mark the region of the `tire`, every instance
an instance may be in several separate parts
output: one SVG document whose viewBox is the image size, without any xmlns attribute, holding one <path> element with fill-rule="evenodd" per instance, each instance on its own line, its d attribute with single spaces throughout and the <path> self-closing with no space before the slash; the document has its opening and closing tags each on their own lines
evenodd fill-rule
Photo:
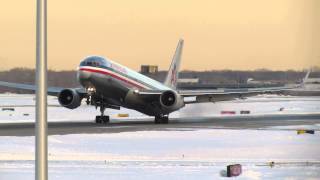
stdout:
<svg viewBox="0 0 320 180">
<path fill-rule="evenodd" d="M 107 124 L 108 124 L 110 120 L 109 116 L 103 116 L 102 119 L 102 123 Z"/>
<path fill-rule="evenodd" d="M 160 118 L 155 117 L 155 124 L 160 124 Z"/>
<path fill-rule="evenodd" d="M 169 122 L 168 116 L 164 116 L 160 117 L 155 117 L 155 124 L 168 124 Z"/>
<path fill-rule="evenodd" d="M 101 124 L 102 123 L 102 119 L 101 116 L 96 116 L 95 122 L 98 124 Z"/>
<path fill-rule="evenodd" d="M 95 122 L 98 124 L 105 124 L 109 123 L 110 119 L 109 116 L 96 116 Z"/>
</svg>

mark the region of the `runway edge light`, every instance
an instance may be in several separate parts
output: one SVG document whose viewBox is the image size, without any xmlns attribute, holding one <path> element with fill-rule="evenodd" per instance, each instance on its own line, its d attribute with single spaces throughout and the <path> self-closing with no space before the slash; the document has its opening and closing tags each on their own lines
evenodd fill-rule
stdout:
<svg viewBox="0 0 320 180">
<path fill-rule="evenodd" d="M 232 165 L 228 165 L 227 168 L 227 177 L 231 177 L 238 176 L 242 173 L 242 166 L 239 164 L 234 164 Z"/>
</svg>

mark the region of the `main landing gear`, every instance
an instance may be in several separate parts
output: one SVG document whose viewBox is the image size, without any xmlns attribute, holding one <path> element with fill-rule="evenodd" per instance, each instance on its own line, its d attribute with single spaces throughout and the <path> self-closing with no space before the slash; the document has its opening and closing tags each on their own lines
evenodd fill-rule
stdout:
<svg viewBox="0 0 320 180">
<path fill-rule="evenodd" d="M 155 116 L 155 124 L 168 124 L 169 120 L 168 115 L 161 115 L 159 116 Z"/>
<path fill-rule="evenodd" d="M 108 124 L 110 120 L 109 116 L 105 116 L 104 113 L 104 112 L 106 108 L 104 106 L 100 106 L 100 108 L 101 116 L 96 116 L 95 122 L 98 124 Z"/>
</svg>

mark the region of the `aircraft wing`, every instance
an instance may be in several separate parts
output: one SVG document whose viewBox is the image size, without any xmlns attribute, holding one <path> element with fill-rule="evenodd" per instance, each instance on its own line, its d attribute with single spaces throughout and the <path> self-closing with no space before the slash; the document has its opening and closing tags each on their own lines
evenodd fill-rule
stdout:
<svg viewBox="0 0 320 180">
<path fill-rule="evenodd" d="M 36 85 L 25 84 L 19 83 L 15 83 L 0 81 L 0 86 L 12 88 L 17 89 L 28 90 L 32 91 L 36 91 Z M 48 93 L 48 95 L 58 96 L 58 95 L 61 91 L 62 90 L 66 88 L 58 87 L 48 87 L 47 91 Z M 75 90 L 81 94 L 87 93 L 82 88 L 78 88 Z"/>
<path fill-rule="evenodd" d="M 178 94 L 184 97 L 184 103 L 187 104 L 196 103 L 213 102 L 224 101 L 228 101 L 236 99 L 241 99 L 252 96 L 255 96 L 259 94 L 274 94 L 281 93 L 284 91 L 282 90 L 292 89 L 288 87 L 275 87 L 273 88 L 260 88 L 238 89 L 232 89 L 210 90 L 177 90 Z M 137 91 L 136 93 L 138 94 L 146 100 L 157 100 L 159 97 L 163 92 L 164 91 Z"/>
<path fill-rule="evenodd" d="M 282 93 L 283 90 L 290 89 L 288 88 L 280 87 L 282 88 L 277 87 L 279 88 L 260 88 L 240 89 L 232 89 L 212 90 L 195 90 L 197 91 L 189 90 L 181 90 L 177 92 L 182 96 L 185 97 L 185 104 L 196 103 L 210 102 L 225 101 L 233 100 L 239 98 L 237 99 L 247 98 L 245 97 L 255 96 L 259 94 L 271 94 Z M 189 98 L 188 97 L 194 97 L 192 98 L 187 99 Z"/>
</svg>

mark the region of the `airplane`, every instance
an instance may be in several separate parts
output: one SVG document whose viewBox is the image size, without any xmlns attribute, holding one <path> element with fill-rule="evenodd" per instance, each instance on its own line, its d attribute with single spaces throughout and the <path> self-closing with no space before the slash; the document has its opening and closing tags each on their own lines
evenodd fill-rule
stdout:
<svg viewBox="0 0 320 180">
<path fill-rule="evenodd" d="M 304 78 L 303 77 L 301 84 L 300 82 L 300 87 L 298 84 L 298 87 L 303 88 L 305 88 L 305 85 L 307 81 L 309 78 L 309 76 L 312 70 L 312 68 L 309 68 Z"/>
<path fill-rule="evenodd" d="M 221 90 L 181 90 L 177 89 L 177 80 L 179 77 L 179 70 L 184 42 L 182 38 L 179 41 L 164 83 L 159 82 L 102 56 L 89 56 L 81 61 L 77 71 L 77 79 L 82 87 L 78 88 L 70 88 L 48 87 L 48 95 L 57 96 L 59 104 L 66 108 L 73 109 L 78 108 L 81 104 L 82 100 L 85 99 L 87 104 L 100 108 L 101 115 L 96 116 L 95 122 L 101 124 L 105 124 L 109 123 L 110 119 L 104 112 L 106 108 L 117 109 L 123 107 L 135 110 L 149 116 L 155 116 L 155 124 L 167 124 L 169 121 L 169 114 L 182 108 L 187 104 L 209 102 L 226 101 L 253 96 L 264 93 L 280 93 L 286 87 L 268 88 L 234 89 L 236 90 L 227 89 Z M 36 91 L 36 86 L 32 85 L 6 82 L 0 81 L 0 86 Z"/>
</svg>

